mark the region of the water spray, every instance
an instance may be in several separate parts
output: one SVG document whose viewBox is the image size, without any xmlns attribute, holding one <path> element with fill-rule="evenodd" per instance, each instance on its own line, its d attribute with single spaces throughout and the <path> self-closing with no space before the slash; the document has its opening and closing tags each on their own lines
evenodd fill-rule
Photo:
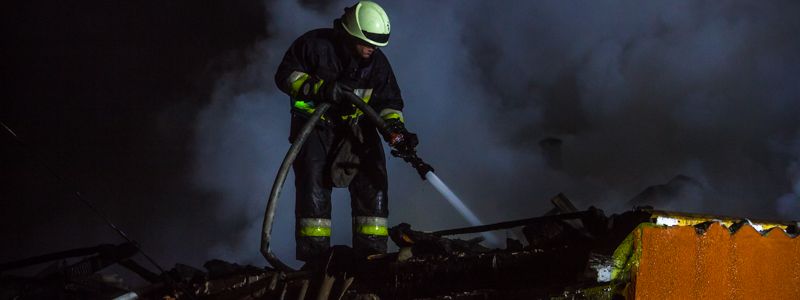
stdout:
<svg viewBox="0 0 800 300">
<path fill-rule="evenodd" d="M 432 172 L 428 172 L 425 177 L 430 184 L 445 198 L 446 198 L 451 205 L 462 214 L 462 215 L 471 225 L 475 226 L 482 225 L 482 223 L 478 218 L 463 202 L 459 197 L 454 194 L 436 174 Z"/>
<path fill-rule="evenodd" d="M 462 217 L 468 221 L 470 225 L 475 226 L 483 225 L 483 223 L 477 216 L 434 172 L 434 169 L 417 156 L 416 152 L 401 152 L 396 150 L 392 150 L 392 155 L 401 158 L 410 164 L 415 168 L 422 179 L 430 183 L 462 216 Z M 491 245 L 500 245 L 500 242 L 496 236 L 490 232 L 485 232 L 481 234 Z"/>
</svg>

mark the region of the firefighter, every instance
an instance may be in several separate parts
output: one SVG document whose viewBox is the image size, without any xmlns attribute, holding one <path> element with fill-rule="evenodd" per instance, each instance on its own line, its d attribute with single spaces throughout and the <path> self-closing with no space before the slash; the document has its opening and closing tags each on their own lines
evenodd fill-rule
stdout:
<svg viewBox="0 0 800 300">
<path fill-rule="evenodd" d="M 345 93 L 353 93 L 375 110 L 386 121 L 391 135 L 385 138 L 393 149 L 403 152 L 413 151 L 418 143 L 417 136 L 405 129 L 403 114 L 403 100 L 390 64 L 379 48 L 388 45 L 390 30 L 389 17 L 379 5 L 370 1 L 362 1 L 346 9 L 344 14 L 333 22 L 333 28 L 312 29 L 294 41 L 287 51 L 275 75 L 276 85 L 290 97 L 291 117 L 290 142 L 294 142 L 298 132 L 319 103 L 331 103 L 331 107 L 322 117 L 308 137 L 293 164 L 296 191 L 295 220 L 296 259 L 308 262 L 321 259 L 330 247 L 331 225 L 331 193 L 333 187 L 347 187 L 350 193 L 352 216 L 353 251 L 360 257 L 387 252 L 388 185 L 384 151 L 376 127 L 364 117 L 362 112 L 345 100 Z"/>
</svg>

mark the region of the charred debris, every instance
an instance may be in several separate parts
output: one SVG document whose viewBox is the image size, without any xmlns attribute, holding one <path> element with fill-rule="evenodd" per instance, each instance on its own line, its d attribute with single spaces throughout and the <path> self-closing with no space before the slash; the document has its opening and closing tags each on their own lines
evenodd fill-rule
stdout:
<svg viewBox="0 0 800 300">
<path fill-rule="evenodd" d="M 579 212 L 563 194 L 550 199 L 555 208 L 543 216 L 479 226 L 429 232 L 419 231 L 404 223 L 390 229 L 390 237 L 399 248 L 398 252 L 372 256 L 361 260 L 355 259 L 347 246 L 333 246 L 324 270 L 283 272 L 267 267 L 245 266 L 219 260 L 206 261 L 203 270 L 180 264 L 162 273 L 152 271 L 131 259 L 140 251 L 135 244 L 104 245 L 64 251 L 0 264 L 0 299 L 362 299 L 610 299 L 621 298 L 619 282 L 611 279 L 611 273 L 615 266 L 614 251 L 637 225 L 647 222 L 655 223 L 666 214 L 648 207 L 638 208 L 618 215 L 606 216 L 603 211 L 593 207 Z M 452 236 L 521 227 L 526 243 L 507 237 L 505 249 L 490 249 L 481 244 L 482 238 L 463 240 Z M 100 275 L 100 271 L 112 265 L 118 265 L 131 271 L 148 283 L 144 287 L 131 289 L 114 276 Z M 35 276 L 11 276 L 8 271 L 47 263 L 51 264 Z M 786 233 L 796 235 L 798 231 L 796 223 L 786 223 Z M 66 264 L 67 258 L 80 258 L 76 263 Z M 708 226 L 700 224 L 696 228 L 701 231 Z"/>
</svg>

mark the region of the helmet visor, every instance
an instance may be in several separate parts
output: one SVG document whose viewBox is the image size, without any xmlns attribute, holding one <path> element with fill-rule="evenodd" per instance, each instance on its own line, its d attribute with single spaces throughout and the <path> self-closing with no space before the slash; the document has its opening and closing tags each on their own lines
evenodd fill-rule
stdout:
<svg viewBox="0 0 800 300">
<path fill-rule="evenodd" d="M 389 38 L 389 34 L 382 34 L 372 33 L 362 30 L 362 32 L 366 38 L 377 43 L 381 43 L 382 44 L 388 42 Z"/>
</svg>

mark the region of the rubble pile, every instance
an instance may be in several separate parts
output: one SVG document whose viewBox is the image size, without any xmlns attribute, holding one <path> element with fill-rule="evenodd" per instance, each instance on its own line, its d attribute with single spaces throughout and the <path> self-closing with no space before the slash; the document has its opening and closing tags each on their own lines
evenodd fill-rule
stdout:
<svg viewBox="0 0 800 300">
<path fill-rule="evenodd" d="M 390 229 L 390 237 L 399 248 L 397 252 L 357 258 L 348 246 L 334 246 L 322 268 L 286 272 L 266 267 L 244 266 L 219 260 L 208 261 L 202 270 L 180 264 L 164 272 L 153 272 L 131 260 L 138 250 L 135 244 L 105 245 L 64 251 L 0 265 L 0 299 L 343 299 L 610 299 L 646 294 L 649 290 L 636 290 L 635 277 L 648 278 L 652 273 L 640 274 L 639 263 L 658 270 L 658 260 L 651 257 L 665 250 L 642 248 L 640 239 L 655 236 L 668 245 L 673 235 L 669 228 L 692 228 L 701 237 L 709 227 L 734 232 L 745 226 L 765 235 L 781 230 L 787 237 L 773 242 L 791 251 L 800 240 L 794 239 L 798 232 L 796 222 L 773 222 L 659 211 L 647 207 L 609 216 L 593 207 L 580 212 L 561 194 L 551 200 L 555 207 L 544 216 L 485 225 L 429 232 L 414 230 L 410 224 L 402 223 Z M 453 238 L 462 235 L 521 227 L 526 241 L 507 239 L 504 249 L 490 249 L 481 244 L 482 238 L 465 239 Z M 135 273 L 148 283 L 145 287 L 129 288 L 116 277 L 102 276 L 97 273 L 110 265 L 119 265 Z M 6 275 L 7 271 L 48 262 L 52 264 L 37 275 L 26 277 Z M 66 258 L 80 258 L 76 263 L 66 264 Z M 668 230 L 654 232 L 648 228 Z"/>
</svg>

